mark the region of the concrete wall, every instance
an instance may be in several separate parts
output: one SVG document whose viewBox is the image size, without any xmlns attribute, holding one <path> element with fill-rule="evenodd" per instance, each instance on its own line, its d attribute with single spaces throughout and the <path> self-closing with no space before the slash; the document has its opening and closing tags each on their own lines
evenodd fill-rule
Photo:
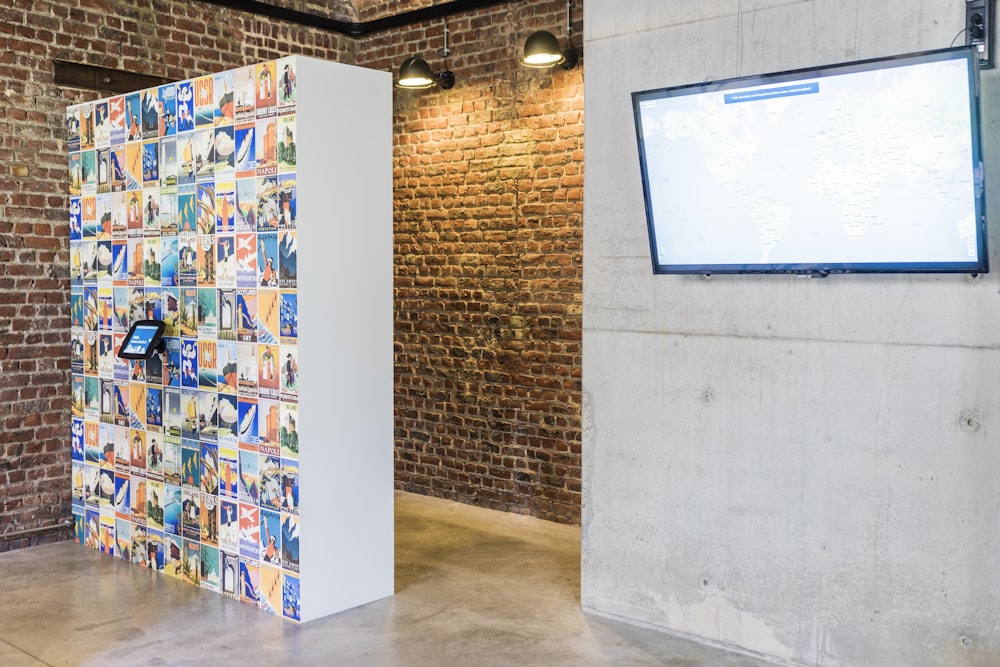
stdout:
<svg viewBox="0 0 1000 667">
<path fill-rule="evenodd" d="M 1000 407 L 1000 279 L 997 230 L 1000 223 L 1000 131 L 996 125 L 1000 71 L 983 72 L 984 141 L 994 273 L 982 276 L 839 276 L 820 281 L 783 276 L 652 276 L 629 92 L 637 90 L 945 47 L 964 25 L 964 2 L 935 0 L 704 0 L 587 0 L 584 19 L 587 62 L 584 300 L 584 479 L 582 603 L 586 607 L 804 665 L 1000 665 L 1000 492 Z"/>
</svg>

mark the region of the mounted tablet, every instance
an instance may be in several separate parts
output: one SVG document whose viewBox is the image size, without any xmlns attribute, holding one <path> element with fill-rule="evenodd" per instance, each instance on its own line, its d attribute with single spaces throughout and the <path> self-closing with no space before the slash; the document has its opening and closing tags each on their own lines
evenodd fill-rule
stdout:
<svg viewBox="0 0 1000 667">
<path fill-rule="evenodd" d="M 117 356 L 123 359 L 147 359 L 156 353 L 164 351 L 165 344 L 162 338 L 165 327 L 165 322 L 158 320 L 140 320 L 133 324 L 122 343 Z"/>
</svg>

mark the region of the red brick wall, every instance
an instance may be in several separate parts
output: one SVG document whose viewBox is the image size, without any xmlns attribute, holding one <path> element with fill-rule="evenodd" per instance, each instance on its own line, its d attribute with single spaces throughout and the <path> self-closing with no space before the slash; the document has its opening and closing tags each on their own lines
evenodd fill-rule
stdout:
<svg viewBox="0 0 1000 667">
<path fill-rule="evenodd" d="M 448 63 L 459 81 L 451 91 L 396 92 L 395 119 L 397 485 L 403 489 L 574 523 L 580 512 L 580 383 L 582 208 L 582 65 L 573 70 L 529 70 L 516 64 L 521 43 L 533 29 L 548 28 L 565 42 L 565 2 L 510 3 L 449 19 L 452 54 Z M 52 83 L 53 58 L 180 79 L 293 53 L 387 69 L 420 51 L 439 69 L 440 21 L 357 39 L 261 19 L 206 4 L 181 0 L 8 0 L 0 6 L 0 371 L 0 534 L 56 524 L 70 517 L 68 235 L 63 114 L 65 105 L 100 96 L 99 92 L 62 89 Z M 408 3 L 370 4 L 358 8 L 362 21 L 409 8 Z M 582 3 L 574 0 L 573 17 L 578 47 Z M 51 537 L 0 542 L 0 551 Z"/>
<path fill-rule="evenodd" d="M 331 34 L 273 24 L 197 2 L 156 0 L 141 2 L 93 0 L 7 0 L 0 4 L 0 372 L 0 534 L 57 524 L 70 518 L 68 201 L 66 194 L 67 157 L 64 136 L 64 106 L 100 96 L 97 92 L 61 89 L 53 84 L 53 58 L 179 79 L 276 57 L 287 52 L 345 61 L 353 59 L 354 40 Z M 0 541 L 0 551 L 69 535 L 64 533 Z"/>
<path fill-rule="evenodd" d="M 448 19 L 450 55 L 447 64 L 457 79 L 453 90 L 398 91 L 395 96 L 396 477 L 398 488 L 568 523 L 579 523 L 581 495 L 580 408 L 582 265 L 583 63 L 572 70 L 532 70 L 518 64 L 525 38 L 536 29 L 549 29 L 566 45 L 566 2 L 509 3 Z M 443 22 L 436 21 L 360 40 L 358 64 L 384 69 L 397 67 L 409 55 L 422 55 L 436 72 L 443 69 Z M 575 42 L 582 36 L 582 2 L 573 2 Z"/>
</svg>

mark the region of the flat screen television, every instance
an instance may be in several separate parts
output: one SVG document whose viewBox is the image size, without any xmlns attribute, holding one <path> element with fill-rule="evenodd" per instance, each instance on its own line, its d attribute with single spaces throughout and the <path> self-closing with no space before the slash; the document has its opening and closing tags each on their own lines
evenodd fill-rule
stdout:
<svg viewBox="0 0 1000 667">
<path fill-rule="evenodd" d="M 987 231 L 981 146 L 978 57 L 970 46 L 632 93 L 648 230 L 655 274 L 794 273 L 817 275 L 858 272 L 988 272 Z"/>
</svg>

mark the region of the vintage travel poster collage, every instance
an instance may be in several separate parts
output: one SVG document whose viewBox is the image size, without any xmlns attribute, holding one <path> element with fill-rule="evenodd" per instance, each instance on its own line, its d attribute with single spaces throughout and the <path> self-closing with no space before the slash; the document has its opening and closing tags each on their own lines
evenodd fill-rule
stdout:
<svg viewBox="0 0 1000 667">
<path fill-rule="evenodd" d="M 68 108 L 72 341 L 72 490 L 77 539 L 88 546 L 294 620 L 300 617 L 299 540 L 298 343 L 296 147 L 296 58 L 289 57 Z M 166 322 L 166 350 L 145 361 L 124 362 L 115 355 L 132 321 L 154 318 Z"/>
</svg>

